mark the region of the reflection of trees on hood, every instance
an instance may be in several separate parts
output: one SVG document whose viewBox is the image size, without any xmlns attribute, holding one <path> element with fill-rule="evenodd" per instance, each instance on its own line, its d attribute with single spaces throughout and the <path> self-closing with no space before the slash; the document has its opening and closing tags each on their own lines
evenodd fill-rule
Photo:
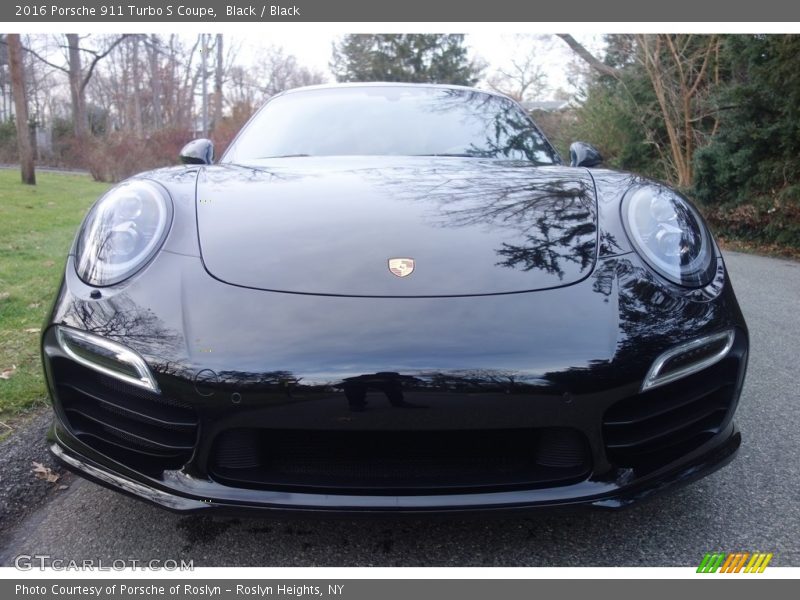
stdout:
<svg viewBox="0 0 800 600">
<path fill-rule="evenodd" d="M 128 295 L 122 294 L 102 302 L 90 303 L 76 300 L 72 302 L 65 316 L 65 323 L 74 325 L 96 335 L 109 338 L 132 348 L 143 355 L 163 359 L 180 356 L 184 347 L 184 339 L 181 333 L 166 327 L 161 319 L 154 314 L 152 310 L 138 306 Z M 181 372 L 182 368 L 168 363 L 152 365 L 156 371 L 172 371 Z"/>
<path fill-rule="evenodd" d="M 468 370 L 456 370 L 444 372 L 423 372 L 418 375 L 427 384 L 419 386 L 445 390 L 461 389 L 467 391 L 506 392 L 512 389 L 516 391 L 527 391 L 531 386 L 538 387 L 543 384 L 543 380 L 521 372 L 513 370 L 487 369 L 470 369 Z"/>
<path fill-rule="evenodd" d="M 82 329 L 100 336 L 110 338 L 135 348 L 139 351 L 154 355 L 174 354 L 183 341 L 183 336 L 174 330 L 168 329 L 152 310 L 141 307 L 135 303 L 127 295 L 120 295 L 101 303 L 73 302 L 68 313 L 68 317 L 78 322 Z"/>
<path fill-rule="evenodd" d="M 198 183 L 207 185 L 224 186 L 229 183 L 260 183 L 267 184 L 275 182 L 297 180 L 310 177 L 308 173 L 301 174 L 286 168 L 277 168 L 273 166 L 252 166 L 229 163 L 224 163 L 211 168 L 205 168 Z"/>
<path fill-rule="evenodd" d="M 581 180 L 559 178 L 549 173 L 541 175 L 525 172 L 525 177 L 508 178 L 494 189 L 480 189 L 482 202 L 477 202 L 461 194 L 454 194 L 445 202 L 441 213 L 452 226 L 460 226 L 493 223 L 514 229 L 524 235 L 524 243 L 502 243 L 502 247 L 495 250 L 501 260 L 496 265 L 528 271 L 539 269 L 564 279 L 564 262 L 575 263 L 581 273 L 591 268 L 595 256 L 596 240 L 595 207 L 588 185 Z"/>
<path fill-rule="evenodd" d="M 561 267 L 561 260 L 579 264 L 581 273 L 589 268 L 593 262 L 595 253 L 594 225 L 586 221 L 589 212 L 581 207 L 580 212 L 570 211 L 571 206 L 556 206 L 536 219 L 538 230 L 538 235 L 527 235 L 525 245 L 516 245 L 504 243 L 502 248 L 496 251 L 503 259 L 498 265 L 513 268 L 520 268 L 524 271 L 529 271 L 535 268 L 543 270 L 548 273 L 558 275 L 559 279 L 563 279 L 565 273 Z"/>
<path fill-rule="evenodd" d="M 302 378 L 298 378 L 290 371 L 281 370 L 275 371 L 256 372 L 248 371 L 237 371 L 225 370 L 218 373 L 218 381 L 220 386 L 227 386 L 233 389 L 264 388 L 272 386 L 291 387 L 299 384 Z"/>
<path fill-rule="evenodd" d="M 686 331 L 695 332 L 698 336 L 710 321 L 717 319 L 715 314 L 719 309 L 718 304 L 710 302 L 692 302 L 682 295 L 668 292 L 645 267 L 635 265 L 626 259 L 616 260 L 616 273 L 619 289 L 619 308 L 622 332 L 626 335 L 618 341 L 618 353 L 635 353 L 642 343 L 657 343 L 661 340 L 667 340 L 665 346 L 671 346 L 682 341 Z M 682 324 L 681 328 L 674 327 L 676 320 Z"/>
<path fill-rule="evenodd" d="M 262 406 L 276 406 L 291 403 L 316 401 L 331 398 L 335 390 L 335 385 L 331 383 L 313 383 L 304 382 L 302 377 L 298 377 L 291 371 L 284 370 L 266 371 L 247 371 L 223 370 L 218 372 L 212 380 L 203 382 L 203 386 L 212 392 L 226 394 L 237 392 L 243 394 L 247 401 Z"/>
<path fill-rule="evenodd" d="M 613 360 L 598 360 L 583 368 L 573 368 L 563 372 L 547 373 L 546 379 L 570 386 L 576 391 L 589 391 L 601 389 L 605 380 L 611 384 L 620 380 L 642 376 L 650 362 L 642 363 L 642 348 L 668 348 L 684 341 L 687 331 L 699 335 L 706 331 L 710 323 L 719 323 L 719 303 L 690 301 L 686 296 L 668 290 L 645 267 L 637 265 L 625 258 L 604 260 L 592 275 L 592 290 L 610 299 L 616 294 L 620 332 Z M 646 361 L 652 360 L 653 356 L 646 356 Z"/>
<path fill-rule="evenodd" d="M 494 250 L 500 259 L 496 265 L 528 271 L 539 269 L 563 279 L 566 263 L 575 265 L 580 276 L 592 268 L 596 252 L 597 234 L 595 198 L 589 180 L 547 169 L 538 169 L 516 163 L 477 160 L 471 166 L 439 164 L 433 169 L 414 169 L 374 170 L 372 175 L 381 180 L 380 187 L 399 197 L 414 201 L 434 202 L 435 209 L 428 218 L 433 225 L 444 228 L 476 226 L 490 228 L 507 229 L 523 239 L 525 243 L 504 243 Z"/>
</svg>

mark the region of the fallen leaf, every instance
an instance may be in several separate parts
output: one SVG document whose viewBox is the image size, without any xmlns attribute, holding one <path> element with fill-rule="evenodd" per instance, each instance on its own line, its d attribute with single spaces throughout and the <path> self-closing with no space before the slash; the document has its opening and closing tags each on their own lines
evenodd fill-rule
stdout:
<svg viewBox="0 0 800 600">
<path fill-rule="evenodd" d="M 38 479 L 45 480 L 51 483 L 56 483 L 60 479 L 60 475 L 54 472 L 49 468 L 40 463 L 33 461 L 32 463 L 33 467 L 32 471 Z"/>
<path fill-rule="evenodd" d="M 16 370 L 16 365 L 12 365 L 11 367 L 6 368 L 1 371 L 0 372 L 0 379 L 8 380 L 9 379 L 13 376 Z"/>
<path fill-rule="evenodd" d="M 42 305 L 40 304 L 42 303 L 36 302 L 29 304 L 27 308 L 32 309 L 38 308 Z"/>
<path fill-rule="evenodd" d="M 55 265 L 55 261 L 51 260 L 47 260 L 43 262 L 43 266 L 47 267 L 51 267 Z"/>
<path fill-rule="evenodd" d="M 0 300 L 6 299 L 10 297 L 10 292 L 0 292 Z"/>
<path fill-rule="evenodd" d="M 59 485 L 57 489 L 62 491 L 65 490 L 69 489 L 69 486 L 67 485 Z"/>
<path fill-rule="evenodd" d="M 40 328 L 27 328 L 23 331 L 26 333 L 37 333 L 37 335 L 40 331 Z"/>
</svg>

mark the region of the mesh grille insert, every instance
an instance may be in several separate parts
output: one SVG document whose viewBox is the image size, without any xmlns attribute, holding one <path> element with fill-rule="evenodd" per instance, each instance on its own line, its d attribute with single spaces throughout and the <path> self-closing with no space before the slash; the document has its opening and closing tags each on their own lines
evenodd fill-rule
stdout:
<svg viewBox="0 0 800 600">
<path fill-rule="evenodd" d="M 437 493 L 565 485 L 584 478 L 590 471 L 588 445 L 582 435 L 574 430 L 556 430 L 564 433 L 547 436 L 541 435 L 542 430 L 430 431 L 302 431 L 244 428 L 225 431 L 215 440 L 210 467 L 212 477 L 230 486 L 253 488 L 324 491 L 328 493 L 402 493 L 406 491 Z"/>
</svg>

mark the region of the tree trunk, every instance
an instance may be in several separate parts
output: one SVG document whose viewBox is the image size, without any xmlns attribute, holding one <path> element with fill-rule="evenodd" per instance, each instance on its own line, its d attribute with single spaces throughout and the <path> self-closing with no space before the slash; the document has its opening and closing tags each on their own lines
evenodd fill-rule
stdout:
<svg viewBox="0 0 800 600">
<path fill-rule="evenodd" d="M 159 63 L 158 50 L 159 41 L 157 35 L 152 34 L 150 41 L 150 78 L 152 89 L 153 99 L 153 127 L 157 130 L 161 128 L 162 122 L 161 100 L 162 90 L 162 79 L 159 70 Z"/>
<path fill-rule="evenodd" d="M 223 69 L 224 65 L 223 52 L 223 34 L 217 34 L 216 39 L 216 61 L 215 76 L 214 99 L 214 120 L 215 126 L 222 118 L 222 101 Z"/>
<path fill-rule="evenodd" d="M 66 34 L 68 45 L 68 59 L 69 67 L 68 72 L 73 114 L 73 121 L 74 133 L 78 140 L 82 142 L 88 137 L 89 131 L 89 126 L 83 86 L 83 76 L 80 49 L 80 42 L 78 34 Z"/>
<path fill-rule="evenodd" d="M 10 76 L 16 116 L 16 128 L 18 148 L 21 170 L 22 184 L 36 185 L 33 150 L 30 137 L 25 89 L 24 69 L 22 55 L 22 46 L 19 34 L 8 34 L 7 39 Z"/>
<path fill-rule="evenodd" d="M 143 134 L 142 111 L 140 84 L 139 45 L 140 40 L 138 35 L 134 35 L 129 38 L 132 49 L 132 55 L 131 59 L 132 67 L 133 99 L 133 128 L 136 135 L 141 138 Z"/>
<path fill-rule="evenodd" d="M 201 75 L 202 79 L 202 135 L 204 138 L 208 137 L 208 119 L 209 115 L 208 98 L 208 87 L 207 83 L 208 79 L 208 71 L 207 66 L 208 44 L 206 34 L 201 34 L 201 67 L 202 71 Z"/>
</svg>

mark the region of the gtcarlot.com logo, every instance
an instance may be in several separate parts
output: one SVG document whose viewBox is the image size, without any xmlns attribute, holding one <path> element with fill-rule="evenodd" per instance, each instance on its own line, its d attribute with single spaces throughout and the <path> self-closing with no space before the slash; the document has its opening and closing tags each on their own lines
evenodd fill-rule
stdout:
<svg viewBox="0 0 800 600">
<path fill-rule="evenodd" d="M 113 560 L 93 559 L 70 560 L 53 558 L 49 555 L 39 554 L 35 555 L 20 555 L 15 558 L 14 565 L 16 569 L 26 571 L 37 569 L 41 570 L 50 569 L 57 571 L 122 571 L 127 569 L 144 570 L 189 571 L 194 570 L 193 560 L 152 559 L 154 560 L 120 559 Z"/>
<path fill-rule="evenodd" d="M 737 553 L 706 553 L 697 569 L 697 573 L 763 573 L 773 556 L 773 553 L 756 553 L 741 552 Z"/>
</svg>

